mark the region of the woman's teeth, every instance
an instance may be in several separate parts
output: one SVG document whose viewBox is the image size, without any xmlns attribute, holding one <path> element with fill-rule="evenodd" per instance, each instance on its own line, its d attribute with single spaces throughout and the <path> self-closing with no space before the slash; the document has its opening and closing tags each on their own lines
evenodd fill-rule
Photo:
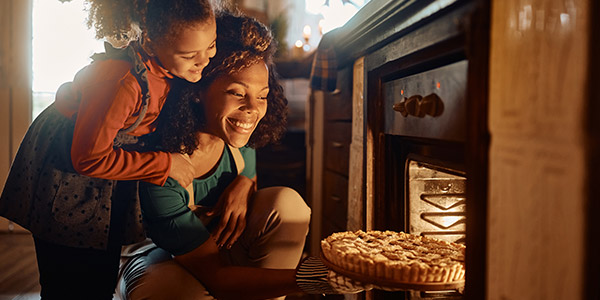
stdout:
<svg viewBox="0 0 600 300">
<path fill-rule="evenodd" d="M 231 122 L 235 125 L 235 126 L 240 127 L 244 129 L 248 129 L 252 128 L 253 124 L 254 123 L 248 123 L 236 121 Z"/>
</svg>

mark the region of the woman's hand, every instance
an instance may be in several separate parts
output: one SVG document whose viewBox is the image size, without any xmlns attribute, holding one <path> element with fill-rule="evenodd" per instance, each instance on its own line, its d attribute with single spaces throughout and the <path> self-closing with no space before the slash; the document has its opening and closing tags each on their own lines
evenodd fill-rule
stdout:
<svg viewBox="0 0 600 300">
<path fill-rule="evenodd" d="M 219 248 L 225 246 L 229 249 L 235 243 L 244 230 L 246 225 L 246 215 L 248 207 L 248 201 L 256 189 L 255 180 L 239 174 L 236 178 L 225 190 L 214 209 L 206 213 L 207 216 L 221 215 L 219 224 L 212 234 Z"/>
<path fill-rule="evenodd" d="M 188 155 L 187 154 L 171 153 L 171 168 L 169 174 L 169 176 L 179 182 L 180 185 L 185 188 L 189 186 L 192 182 L 194 178 L 194 168 Z"/>
</svg>

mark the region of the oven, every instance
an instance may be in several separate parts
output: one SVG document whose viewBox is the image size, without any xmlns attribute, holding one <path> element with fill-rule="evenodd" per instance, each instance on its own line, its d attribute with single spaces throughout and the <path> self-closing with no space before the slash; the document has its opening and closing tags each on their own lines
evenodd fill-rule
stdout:
<svg viewBox="0 0 600 300">
<path fill-rule="evenodd" d="M 383 82 L 384 120 L 384 133 L 390 147 L 385 153 L 389 160 L 397 160 L 393 165 L 397 166 L 389 171 L 398 173 L 390 176 L 393 181 L 385 184 L 384 188 L 395 186 L 389 193 L 388 199 L 399 202 L 396 206 L 405 213 L 402 221 L 392 225 L 407 232 L 461 243 L 465 242 L 466 197 L 465 192 L 466 181 L 463 155 L 466 132 L 466 117 L 465 94 L 468 61 L 460 60 L 439 67 Z"/>
<path fill-rule="evenodd" d="M 485 245 L 485 198 L 486 142 L 485 138 L 486 128 L 486 64 L 482 64 L 485 54 L 481 57 L 472 40 L 477 33 L 473 31 L 474 6 L 463 1 L 440 14 L 437 18 L 397 40 L 396 44 L 407 54 L 388 59 L 395 42 L 366 57 L 367 126 L 372 130 L 373 141 L 372 220 L 373 229 L 401 231 L 466 244 L 467 254 L 466 290 L 389 292 L 373 291 L 374 299 L 408 299 L 412 300 L 455 299 L 478 299 L 483 291 L 484 257 L 481 250 Z M 453 32 L 444 29 L 442 24 L 455 24 L 465 22 Z M 424 36 L 436 42 L 427 44 L 420 42 Z M 368 67 L 376 61 L 386 61 L 374 67 Z"/>
<path fill-rule="evenodd" d="M 466 176 L 465 153 L 466 131 L 466 94 L 468 62 L 464 57 L 454 55 L 440 60 L 436 63 L 418 64 L 408 70 L 399 69 L 383 77 L 380 83 L 383 121 L 379 144 L 381 156 L 380 180 L 377 180 L 375 189 L 378 193 L 374 219 L 376 228 L 386 228 L 461 243 L 466 242 Z M 434 292 L 407 292 L 404 299 L 463 299 L 462 294 L 457 291 L 438 291 Z"/>
</svg>

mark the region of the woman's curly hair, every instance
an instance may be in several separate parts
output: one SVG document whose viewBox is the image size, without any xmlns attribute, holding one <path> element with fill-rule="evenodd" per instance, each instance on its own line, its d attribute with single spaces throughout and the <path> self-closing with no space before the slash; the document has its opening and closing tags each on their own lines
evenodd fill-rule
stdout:
<svg viewBox="0 0 600 300">
<path fill-rule="evenodd" d="M 176 35 L 182 28 L 204 22 L 210 19 L 214 14 L 210 0 L 86 0 L 88 13 L 87 26 L 95 28 L 97 38 L 109 38 L 119 41 L 129 41 L 139 39 L 141 34 L 153 41 L 163 41 L 170 42 L 169 38 Z"/>
<path fill-rule="evenodd" d="M 216 13 L 217 31 L 217 54 L 204 69 L 202 79 L 196 83 L 190 83 L 183 80 L 177 80 L 173 85 L 159 117 L 155 134 L 159 145 L 165 151 L 191 154 L 198 146 L 197 133 L 202 130 L 205 120 L 202 105 L 198 100 L 213 82 L 219 77 L 233 74 L 261 61 L 269 67 L 269 92 L 267 96 L 267 111 L 250 138 L 248 145 L 254 148 L 261 147 L 269 143 L 278 141 L 285 132 L 287 120 L 287 100 L 284 95 L 283 88 L 279 83 L 272 59 L 276 49 L 275 41 L 267 27 L 253 18 L 228 11 L 222 11 Z M 217 100 L 205 99 L 209 101 Z"/>
</svg>

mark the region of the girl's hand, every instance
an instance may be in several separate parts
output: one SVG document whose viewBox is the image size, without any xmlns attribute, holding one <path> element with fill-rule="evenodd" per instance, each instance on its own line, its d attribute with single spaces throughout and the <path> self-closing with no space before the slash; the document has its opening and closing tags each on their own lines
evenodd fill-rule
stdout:
<svg viewBox="0 0 600 300">
<path fill-rule="evenodd" d="M 169 176 L 179 182 L 180 185 L 185 188 L 189 186 L 192 182 L 194 178 L 194 168 L 188 155 L 187 154 L 171 153 L 171 168 L 169 174 Z"/>
<path fill-rule="evenodd" d="M 237 240 L 244 230 L 246 225 L 246 215 L 248 207 L 248 201 L 256 188 L 255 181 L 239 174 L 236 178 L 225 190 L 214 209 L 206 213 L 207 216 L 221 215 L 219 224 L 212 234 L 219 248 L 225 246 L 229 249 Z"/>
</svg>

